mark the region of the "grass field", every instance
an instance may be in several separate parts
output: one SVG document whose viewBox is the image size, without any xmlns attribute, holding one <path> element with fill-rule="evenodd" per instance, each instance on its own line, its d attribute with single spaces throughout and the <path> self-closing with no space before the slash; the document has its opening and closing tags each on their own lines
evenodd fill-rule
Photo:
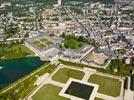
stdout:
<svg viewBox="0 0 134 100">
<path fill-rule="evenodd" d="M 5 44 L 4 46 L 0 46 L 0 58 L 7 59 L 17 59 L 25 57 L 28 55 L 33 55 L 35 54 L 22 44 L 16 44 L 18 43 L 14 44 Z"/>
<path fill-rule="evenodd" d="M 89 82 L 94 83 L 99 85 L 99 89 L 98 92 L 104 94 L 111 96 L 114 96 L 115 97 L 120 95 L 121 83 L 118 79 L 110 78 L 105 76 L 101 76 L 96 74 L 92 75 L 91 75 L 88 81 Z"/>
<path fill-rule="evenodd" d="M 45 38 L 41 39 L 38 41 L 46 42 L 48 40 Z"/>
<path fill-rule="evenodd" d="M 49 45 L 54 44 L 50 41 L 46 41 L 45 44 Z"/>
<path fill-rule="evenodd" d="M 83 46 L 85 43 L 79 40 L 73 35 L 67 35 L 63 36 L 64 38 L 64 47 L 67 48 L 73 49 L 77 49 Z"/>
<path fill-rule="evenodd" d="M 35 45 L 39 45 L 41 43 L 38 41 L 34 41 L 33 44 Z"/>
<path fill-rule="evenodd" d="M 46 47 L 47 46 L 54 44 L 53 43 L 53 42 L 45 38 L 41 39 L 40 39 L 33 42 L 34 45 L 41 49 Z"/>
<path fill-rule="evenodd" d="M 45 85 L 38 91 L 37 92 L 32 98 L 34 99 L 32 100 L 70 100 L 64 97 L 58 96 L 59 93 L 62 88 L 54 85 L 48 84 Z"/>
<path fill-rule="evenodd" d="M 34 41 L 33 44 L 37 47 L 41 49 L 45 47 L 47 46 L 45 44 L 40 42 L 41 41 Z"/>
<path fill-rule="evenodd" d="M 53 42 L 45 38 L 41 39 L 38 41 L 45 43 L 46 45 L 50 45 L 54 43 Z"/>
<path fill-rule="evenodd" d="M 56 73 L 53 77 L 52 75 L 52 79 L 56 81 L 58 81 L 62 83 L 66 83 L 67 82 L 69 78 L 73 78 L 81 80 L 83 78 L 84 74 L 85 73 L 77 70 L 76 70 L 65 68 L 60 69 L 57 73 L 56 71 Z"/>
<path fill-rule="evenodd" d="M 41 43 L 36 45 L 36 46 L 40 48 L 43 48 L 47 46 Z"/>
</svg>

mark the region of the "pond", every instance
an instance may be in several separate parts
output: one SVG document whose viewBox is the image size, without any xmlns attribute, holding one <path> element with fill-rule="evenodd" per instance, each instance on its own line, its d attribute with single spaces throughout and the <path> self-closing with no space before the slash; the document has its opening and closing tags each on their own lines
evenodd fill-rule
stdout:
<svg viewBox="0 0 134 100">
<path fill-rule="evenodd" d="M 93 86 L 88 85 L 76 82 L 72 82 L 69 86 L 65 92 L 67 94 L 81 98 L 87 100 L 89 100 L 91 94 L 94 88 Z"/>
<path fill-rule="evenodd" d="M 41 61 L 39 57 L 26 57 L 24 58 L 13 60 L 0 60 L 0 89 L 1 89 L 13 82 L 22 77 L 28 74 L 39 67 L 45 63 L 47 62 Z"/>
</svg>

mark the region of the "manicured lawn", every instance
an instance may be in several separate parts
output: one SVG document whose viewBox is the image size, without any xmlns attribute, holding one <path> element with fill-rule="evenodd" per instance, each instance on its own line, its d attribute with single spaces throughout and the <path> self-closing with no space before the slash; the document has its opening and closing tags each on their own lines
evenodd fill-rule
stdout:
<svg viewBox="0 0 134 100">
<path fill-rule="evenodd" d="M 36 47 L 43 48 L 47 46 L 41 43 L 35 46 L 38 46 Z"/>
<path fill-rule="evenodd" d="M 44 44 L 39 41 L 34 41 L 33 44 L 39 48 L 43 48 L 46 47 L 45 42 Z"/>
<path fill-rule="evenodd" d="M 54 43 L 49 40 L 45 38 L 38 40 L 44 43 L 44 44 L 49 45 L 53 44 Z"/>
<path fill-rule="evenodd" d="M 67 82 L 69 78 L 73 78 L 81 80 L 83 78 L 84 74 L 85 73 L 80 71 L 67 68 L 63 68 L 61 69 L 57 72 L 56 73 L 52 78 L 53 80 L 58 81 L 62 83 L 66 83 Z"/>
<path fill-rule="evenodd" d="M 32 43 L 37 46 L 38 45 L 41 43 L 39 41 L 36 41 L 32 42 Z"/>
<path fill-rule="evenodd" d="M 46 41 L 45 44 L 49 45 L 54 44 L 50 41 Z"/>
<path fill-rule="evenodd" d="M 0 58 L 9 59 L 17 59 L 25 57 L 28 55 L 33 55 L 35 54 L 22 44 L 16 44 L 18 43 L 14 44 L 16 43 L 12 44 L 6 44 L 2 46 L 0 46 Z"/>
<path fill-rule="evenodd" d="M 118 79 L 110 78 L 105 76 L 101 76 L 96 74 L 92 75 L 91 75 L 88 81 L 89 82 L 94 83 L 99 85 L 99 89 L 98 92 L 104 94 L 108 95 L 113 96 L 115 97 L 120 95 L 121 83 Z"/>
<path fill-rule="evenodd" d="M 52 44 L 54 43 L 50 41 L 45 38 L 42 39 L 38 40 L 33 42 L 33 44 L 39 48 L 41 48 L 41 49 L 46 47 L 47 46 L 51 45 Z"/>
<path fill-rule="evenodd" d="M 41 88 L 38 92 L 37 90 L 37 92 L 33 97 L 32 96 L 33 100 L 70 100 L 64 97 L 62 97 L 58 95 L 59 93 L 62 88 L 54 85 L 48 84 L 46 85 L 45 85 L 42 87 Z"/>
<path fill-rule="evenodd" d="M 45 42 L 48 40 L 46 38 L 43 38 L 38 41 Z"/>
</svg>

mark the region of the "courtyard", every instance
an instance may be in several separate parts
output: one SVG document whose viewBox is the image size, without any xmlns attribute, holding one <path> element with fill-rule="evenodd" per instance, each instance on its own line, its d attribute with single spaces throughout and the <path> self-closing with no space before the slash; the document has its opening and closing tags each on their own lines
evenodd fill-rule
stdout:
<svg viewBox="0 0 134 100">
<path fill-rule="evenodd" d="M 106 62 L 108 58 L 103 52 L 97 53 L 93 51 L 94 52 L 89 52 L 91 53 L 87 54 L 85 58 L 83 58 L 83 62 L 84 61 L 88 63 L 93 62 L 91 63 L 95 63 L 99 65 L 104 65 Z"/>
<path fill-rule="evenodd" d="M 32 44 L 36 46 L 37 48 L 42 49 L 53 44 L 53 43 L 50 39 L 44 38 L 40 38 L 42 39 L 38 39 L 32 42 Z"/>
</svg>

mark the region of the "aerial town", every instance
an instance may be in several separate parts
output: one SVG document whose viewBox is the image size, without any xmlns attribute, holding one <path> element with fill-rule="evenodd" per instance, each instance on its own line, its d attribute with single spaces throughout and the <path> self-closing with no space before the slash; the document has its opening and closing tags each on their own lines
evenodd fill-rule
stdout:
<svg viewBox="0 0 134 100">
<path fill-rule="evenodd" d="M 0 100 L 134 100 L 134 0 L 10 0 L 1 0 L 0 3 Z"/>
</svg>

